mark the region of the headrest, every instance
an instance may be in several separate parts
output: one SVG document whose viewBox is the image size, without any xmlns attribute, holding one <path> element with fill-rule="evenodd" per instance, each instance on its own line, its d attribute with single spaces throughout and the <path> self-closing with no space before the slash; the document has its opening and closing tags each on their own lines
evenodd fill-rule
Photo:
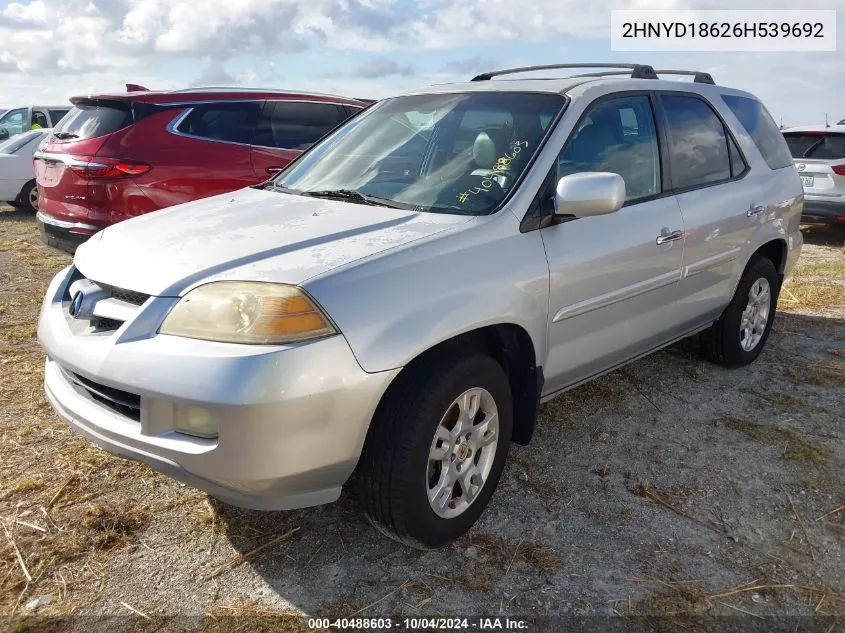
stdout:
<svg viewBox="0 0 845 633">
<path fill-rule="evenodd" d="M 478 167 L 487 168 L 492 167 L 496 160 L 496 146 L 494 142 L 487 133 L 482 131 L 477 136 L 473 146 L 473 157 L 474 161 Z"/>
</svg>

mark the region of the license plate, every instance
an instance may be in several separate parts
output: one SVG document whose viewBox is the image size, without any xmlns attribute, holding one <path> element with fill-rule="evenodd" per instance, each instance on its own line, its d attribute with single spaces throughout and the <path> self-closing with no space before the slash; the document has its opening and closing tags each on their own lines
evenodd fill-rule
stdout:
<svg viewBox="0 0 845 633">
<path fill-rule="evenodd" d="M 803 187 L 807 188 L 808 187 L 813 187 L 814 183 L 814 176 L 810 175 L 802 175 L 801 178 Z"/>
<path fill-rule="evenodd" d="M 42 160 L 35 160 L 36 174 L 36 180 L 39 185 L 49 187 L 54 185 L 60 180 L 61 174 L 61 167 L 59 164 Z"/>
</svg>

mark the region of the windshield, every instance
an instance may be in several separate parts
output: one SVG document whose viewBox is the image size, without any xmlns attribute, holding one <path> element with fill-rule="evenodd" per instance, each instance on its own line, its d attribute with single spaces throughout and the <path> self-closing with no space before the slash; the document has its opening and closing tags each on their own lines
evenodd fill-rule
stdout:
<svg viewBox="0 0 845 633">
<path fill-rule="evenodd" d="M 43 133 L 42 131 L 31 131 L 26 133 L 21 134 L 9 139 L 4 142 L 0 143 L 0 154 L 13 154 L 37 138 L 41 137 Z"/>
<path fill-rule="evenodd" d="M 315 192 L 322 195 L 342 192 L 349 198 L 350 192 L 383 201 L 390 206 L 404 205 L 415 210 L 480 215 L 494 211 L 514 187 L 541 143 L 550 125 L 564 105 L 564 97 L 556 94 L 507 92 L 480 92 L 476 93 L 419 95 L 387 99 L 352 120 L 309 152 L 276 179 L 275 184 L 297 193 Z"/>
</svg>

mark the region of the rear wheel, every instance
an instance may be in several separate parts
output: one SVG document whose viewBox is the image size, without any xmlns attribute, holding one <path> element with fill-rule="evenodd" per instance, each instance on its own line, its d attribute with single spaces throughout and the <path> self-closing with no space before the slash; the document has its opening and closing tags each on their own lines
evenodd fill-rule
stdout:
<svg viewBox="0 0 845 633">
<path fill-rule="evenodd" d="M 35 180 L 33 180 L 24 185 L 19 197 L 21 207 L 27 211 L 34 214 L 38 211 L 38 191 Z"/>
<path fill-rule="evenodd" d="M 368 518 L 380 531 L 408 545 L 425 549 L 442 546 L 464 534 L 480 516 L 493 493 L 503 470 L 512 431 L 512 399 L 507 376 L 499 363 L 487 356 L 475 354 L 461 359 L 441 355 L 404 370 L 382 402 L 373 420 L 360 463 L 361 490 Z"/>
<path fill-rule="evenodd" d="M 727 367 L 739 367 L 753 362 L 761 352 L 769 335 L 773 323 L 780 286 L 780 280 L 773 263 L 767 258 L 754 256 L 749 263 L 738 285 L 733 298 L 716 323 L 700 334 L 701 352 L 707 359 Z"/>
</svg>

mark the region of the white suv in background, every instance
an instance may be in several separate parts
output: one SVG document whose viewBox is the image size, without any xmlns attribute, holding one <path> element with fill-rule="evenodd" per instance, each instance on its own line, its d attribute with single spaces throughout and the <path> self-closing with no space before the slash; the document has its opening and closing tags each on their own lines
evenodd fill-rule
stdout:
<svg viewBox="0 0 845 633">
<path fill-rule="evenodd" d="M 787 128 L 783 133 L 792 154 L 797 169 L 801 178 L 805 194 L 803 217 L 808 222 L 831 223 L 845 226 L 845 124 L 828 126 L 812 126 Z"/>
</svg>

